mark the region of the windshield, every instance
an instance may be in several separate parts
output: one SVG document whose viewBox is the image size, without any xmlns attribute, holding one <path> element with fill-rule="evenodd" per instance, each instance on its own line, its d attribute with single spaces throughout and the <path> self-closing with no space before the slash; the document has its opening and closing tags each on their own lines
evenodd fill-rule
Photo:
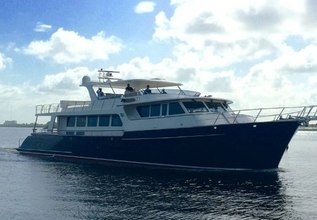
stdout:
<svg viewBox="0 0 317 220">
<path fill-rule="evenodd" d="M 183 102 L 183 104 L 186 108 L 189 113 L 202 112 L 208 112 L 208 111 L 204 104 L 202 103 L 204 102 L 190 101 L 185 101 L 187 102 Z"/>
<path fill-rule="evenodd" d="M 218 102 L 209 101 L 211 102 L 206 102 L 206 104 L 210 111 L 215 112 L 227 112 L 228 105 L 227 104 L 223 104 Z"/>
</svg>

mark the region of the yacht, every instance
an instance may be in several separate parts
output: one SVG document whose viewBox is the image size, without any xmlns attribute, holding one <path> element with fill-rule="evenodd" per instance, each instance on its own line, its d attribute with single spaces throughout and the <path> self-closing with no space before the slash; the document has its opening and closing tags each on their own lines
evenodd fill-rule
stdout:
<svg viewBox="0 0 317 220">
<path fill-rule="evenodd" d="M 37 105 L 35 114 L 36 118 L 33 131 L 17 149 L 20 153 L 78 160 L 76 159 L 132 166 L 141 166 L 177 169 L 267 169 L 277 168 L 281 159 L 291 140 L 301 122 L 300 118 L 304 113 L 304 109 L 288 112 L 286 108 L 268 108 L 241 110 L 234 111 L 230 108 L 231 100 L 210 96 L 202 96 L 199 92 L 182 89 L 182 84 L 159 79 L 125 79 L 115 78 L 116 71 L 106 71 L 101 69 L 97 80 L 93 81 L 87 76 L 83 76 L 81 86 L 86 87 L 90 97 L 90 101 L 62 100 L 58 104 Z M 39 128 L 37 122 L 39 117 L 49 117 L 46 128 Z M 245 114 L 250 111 L 254 114 Z"/>
</svg>

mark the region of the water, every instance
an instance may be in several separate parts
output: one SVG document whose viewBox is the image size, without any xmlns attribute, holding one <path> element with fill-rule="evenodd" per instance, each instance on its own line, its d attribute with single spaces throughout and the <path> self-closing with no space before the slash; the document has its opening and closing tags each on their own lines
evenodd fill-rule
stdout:
<svg viewBox="0 0 317 220">
<path fill-rule="evenodd" d="M 78 162 L 58 161 L 48 158 L 42 158 L 20 155 L 13 149 L 19 145 L 19 140 L 24 138 L 31 132 L 31 128 L 0 128 L 0 213 L 1 219 L 109 219 L 274 219 L 317 219 L 317 170 L 317 132 L 298 132 L 291 143 L 289 149 L 284 156 L 279 169 L 267 171 L 225 171 L 201 172 L 169 171 L 105 166 Z"/>
</svg>

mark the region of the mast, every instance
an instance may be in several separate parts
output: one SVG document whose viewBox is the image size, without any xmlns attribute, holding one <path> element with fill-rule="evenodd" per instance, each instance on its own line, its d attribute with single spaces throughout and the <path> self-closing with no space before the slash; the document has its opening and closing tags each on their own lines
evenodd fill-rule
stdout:
<svg viewBox="0 0 317 220">
<path fill-rule="evenodd" d="M 82 79 L 82 85 L 80 86 L 85 86 L 87 89 L 89 93 L 91 101 L 95 101 L 99 99 L 98 98 L 95 91 L 94 90 L 93 86 L 102 86 L 106 83 L 108 82 L 111 89 L 112 89 L 113 93 L 115 93 L 115 92 L 111 85 L 111 80 L 118 80 L 117 78 L 113 78 L 113 73 L 119 73 L 119 71 L 106 70 L 100 69 L 99 71 L 98 69 L 99 77 L 98 75 L 99 82 L 92 82 L 89 76 L 84 76 Z"/>
</svg>

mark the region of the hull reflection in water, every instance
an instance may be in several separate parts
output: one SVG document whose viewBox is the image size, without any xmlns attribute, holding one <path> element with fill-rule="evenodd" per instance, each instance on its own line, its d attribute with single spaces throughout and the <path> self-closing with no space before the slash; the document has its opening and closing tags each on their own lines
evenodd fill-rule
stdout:
<svg viewBox="0 0 317 220">
<path fill-rule="evenodd" d="M 139 168 L 124 168 L 85 164 L 56 162 L 44 159 L 45 163 L 37 164 L 39 173 L 33 175 L 34 180 L 39 176 L 50 176 L 48 180 L 37 184 L 41 188 L 45 187 L 47 195 L 54 195 L 55 211 L 66 208 L 70 210 L 63 218 L 70 219 L 168 219 L 239 219 L 243 218 L 250 219 L 276 219 L 290 217 L 285 206 L 291 207 L 284 193 L 284 187 L 279 178 L 278 173 L 274 171 L 262 172 L 245 171 L 197 172 L 150 170 Z"/>
</svg>

